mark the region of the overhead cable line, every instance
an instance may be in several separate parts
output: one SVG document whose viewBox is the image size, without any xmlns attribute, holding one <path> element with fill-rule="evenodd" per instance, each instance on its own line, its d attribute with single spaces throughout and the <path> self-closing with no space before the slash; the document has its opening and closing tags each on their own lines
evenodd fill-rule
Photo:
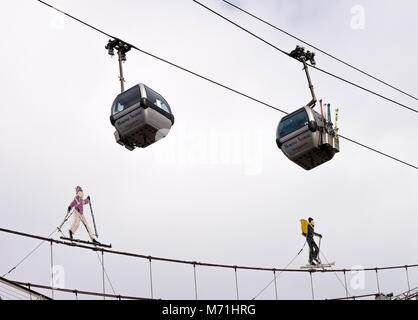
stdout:
<svg viewBox="0 0 418 320">
<path fill-rule="evenodd" d="M 295 39 L 325 55 L 351 68 L 379 82 L 413 99 L 418 100 L 418 98 L 413 95 L 406 92 L 388 83 L 353 65 L 347 62 L 346 62 L 332 54 L 329 53 L 294 35 L 281 28 L 280 28 L 248 11 L 226 0 L 220 0 L 244 13 L 269 26 Z"/>
<path fill-rule="evenodd" d="M 399 162 L 403 164 L 411 167 L 418 170 L 418 166 L 411 164 L 400 159 L 392 156 L 388 154 L 378 150 L 351 139 L 345 136 L 338 134 L 338 137 L 344 139 L 360 146 L 382 155 L 391 159 Z"/>
<path fill-rule="evenodd" d="M 120 40 L 127 44 L 132 48 L 142 53 L 174 67 L 214 84 L 242 96 L 276 110 L 285 114 L 287 114 L 287 112 L 272 105 L 264 102 L 258 99 L 252 97 L 244 93 L 234 89 L 216 81 L 204 76 L 190 70 L 186 68 L 155 55 L 125 41 L 124 41 L 117 37 L 111 35 L 71 15 L 41 0 L 35 0 L 63 14 L 72 19 L 77 21 L 94 30 L 108 37 L 115 39 Z"/>
<path fill-rule="evenodd" d="M 202 75 L 188 69 L 151 53 L 137 47 L 125 41 L 123 41 L 134 49 L 140 52 L 158 60 L 195 76 L 209 82 L 242 96 L 253 101 L 275 110 L 285 114 L 289 113 L 268 103 L 262 101 L 249 95 Z M 122 40 L 119 38 L 111 35 L 65 12 L 60 10 L 49 4 L 41 0 L 35 0 L 47 6 L 88 27 L 108 37 L 115 39 Z M 358 142 L 352 139 L 340 135 L 338 136 L 342 138 L 375 152 L 413 168 L 418 170 L 418 166 L 413 165 L 409 163 L 394 157 Z M 278 50 L 282 51 L 279 47 Z M 285 53 L 288 55 L 289 54 L 283 51 Z"/>
<path fill-rule="evenodd" d="M 376 92 L 366 88 L 348 80 L 327 71 L 308 63 L 308 65 L 317 70 L 328 75 L 358 88 L 393 103 L 404 108 L 414 112 L 418 114 L 418 110 L 401 103 L 385 96 Z M 268 41 L 264 39 L 226 17 L 196 0 L 192 0 L 192 1 L 225 20 L 230 23 L 249 34 L 259 40 L 282 53 L 290 57 L 289 53 L 280 48 Z"/>
<path fill-rule="evenodd" d="M 46 2 L 41 0 L 36 0 L 39 2 L 55 10 L 68 17 L 79 22 L 80 23 L 85 25 L 92 29 L 97 31 L 111 38 L 116 38 L 109 34 L 79 19 L 57 8 Z"/>
</svg>

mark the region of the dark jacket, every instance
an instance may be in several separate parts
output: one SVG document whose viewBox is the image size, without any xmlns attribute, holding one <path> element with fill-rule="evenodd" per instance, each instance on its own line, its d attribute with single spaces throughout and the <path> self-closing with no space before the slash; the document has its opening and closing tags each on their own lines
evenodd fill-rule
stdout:
<svg viewBox="0 0 418 320">
<path fill-rule="evenodd" d="M 322 237 L 322 235 L 315 232 L 314 233 L 314 229 L 311 224 L 308 224 L 308 228 L 307 239 L 312 240 L 313 240 L 314 235 L 315 236 Z"/>
</svg>

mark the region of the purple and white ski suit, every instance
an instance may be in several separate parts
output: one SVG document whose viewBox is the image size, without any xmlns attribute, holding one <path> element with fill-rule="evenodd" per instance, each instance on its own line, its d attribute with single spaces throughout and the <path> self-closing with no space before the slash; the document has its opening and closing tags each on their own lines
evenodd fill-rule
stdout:
<svg viewBox="0 0 418 320">
<path fill-rule="evenodd" d="M 68 207 L 72 208 L 74 207 L 76 211 L 77 211 L 81 214 L 83 214 L 83 207 L 84 205 L 89 203 L 89 199 L 88 198 L 84 199 L 84 200 L 77 195 Z"/>
<path fill-rule="evenodd" d="M 74 217 L 73 223 L 70 229 L 71 233 L 74 234 L 77 230 L 79 226 L 79 225 L 81 221 L 84 225 L 90 237 L 93 241 L 94 237 L 94 236 L 89 227 L 87 223 L 87 221 L 83 214 L 83 207 L 84 205 L 89 203 L 89 199 L 87 198 L 83 200 L 83 198 L 77 195 L 74 199 L 70 204 L 68 209 L 71 210 L 71 208 L 75 208 Z M 77 187 L 76 191 L 78 194 L 78 191 L 82 191 L 81 187 Z"/>
</svg>

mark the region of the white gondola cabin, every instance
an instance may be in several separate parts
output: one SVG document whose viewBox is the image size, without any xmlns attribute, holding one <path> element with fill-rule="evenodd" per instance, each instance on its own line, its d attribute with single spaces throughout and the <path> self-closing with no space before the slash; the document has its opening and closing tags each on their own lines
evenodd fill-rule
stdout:
<svg viewBox="0 0 418 320">
<path fill-rule="evenodd" d="M 112 106 L 110 119 L 111 123 L 116 129 L 115 134 L 116 141 L 131 151 L 136 147 L 144 148 L 166 136 L 174 123 L 174 118 L 169 105 L 165 99 L 158 93 L 143 84 L 138 84 L 118 95 L 113 102 Z"/>
<path fill-rule="evenodd" d="M 334 132 L 329 130 L 330 126 L 322 119 L 321 115 L 308 106 L 305 106 L 282 118 L 277 128 L 276 137 L 276 142 L 278 146 L 289 159 L 305 169 L 309 170 L 332 159 L 335 153 L 339 152 L 339 142 Z"/>
</svg>

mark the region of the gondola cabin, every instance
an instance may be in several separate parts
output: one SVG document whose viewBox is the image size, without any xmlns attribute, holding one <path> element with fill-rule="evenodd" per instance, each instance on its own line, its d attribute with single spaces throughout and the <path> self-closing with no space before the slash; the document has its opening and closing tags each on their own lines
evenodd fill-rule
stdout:
<svg viewBox="0 0 418 320">
<path fill-rule="evenodd" d="M 174 118 L 169 105 L 165 99 L 158 93 L 143 84 L 138 84 L 118 95 L 112 105 L 110 120 L 116 130 L 114 134 L 117 142 L 132 151 L 135 147 L 144 148 L 166 136 L 174 123 Z"/>
<path fill-rule="evenodd" d="M 282 118 L 278 125 L 276 135 L 276 142 L 278 146 L 289 159 L 308 171 L 332 159 L 335 153 L 339 152 L 339 142 L 332 129 L 332 124 L 321 117 L 321 115 L 309 107 L 305 106 Z"/>
</svg>

